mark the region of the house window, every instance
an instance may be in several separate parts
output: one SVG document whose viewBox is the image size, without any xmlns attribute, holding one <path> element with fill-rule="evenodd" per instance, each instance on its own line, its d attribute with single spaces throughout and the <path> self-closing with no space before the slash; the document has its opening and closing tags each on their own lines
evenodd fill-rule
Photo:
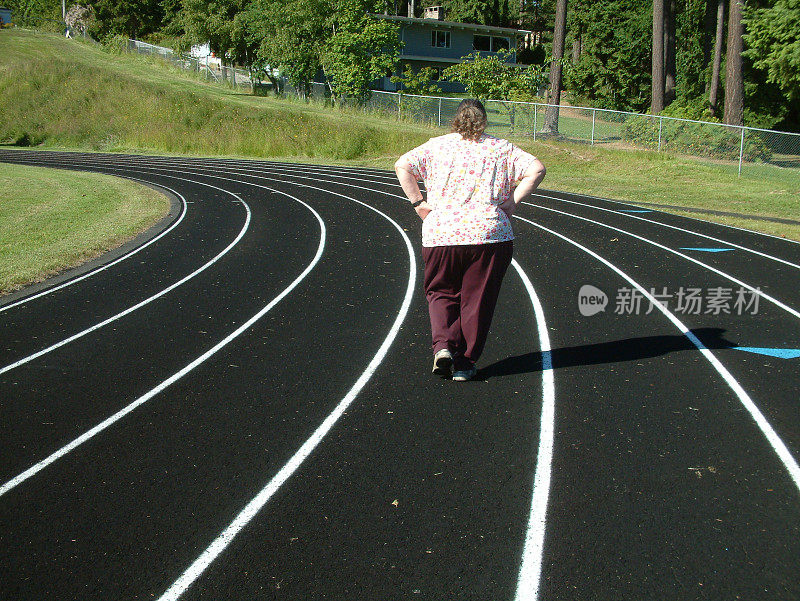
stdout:
<svg viewBox="0 0 800 601">
<path fill-rule="evenodd" d="M 474 35 L 473 42 L 473 50 L 478 51 L 491 51 L 491 36 L 478 35 Z"/>
<path fill-rule="evenodd" d="M 510 45 L 509 43 L 509 39 L 504 37 L 492 37 L 492 52 L 497 52 L 501 50 L 509 50 Z"/>
<path fill-rule="evenodd" d="M 508 37 L 499 37 L 484 35 L 474 35 L 473 40 L 473 50 L 485 52 L 497 52 L 501 50 L 510 50 L 510 42 Z"/>
<path fill-rule="evenodd" d="M 445 31 L 435 30 L 432 31 L 431 46 L 439 48 L 450 48 L 450 31 Z"/>
</svg>

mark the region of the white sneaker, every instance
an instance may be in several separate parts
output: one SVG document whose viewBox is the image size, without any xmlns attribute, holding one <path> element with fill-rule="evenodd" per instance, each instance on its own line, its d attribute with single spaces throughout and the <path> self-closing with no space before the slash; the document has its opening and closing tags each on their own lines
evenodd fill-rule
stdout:
<svg viewBox="0 0 800 601">
<path fill-rule="evenodd" d="M 453 372 L 452 377 L 453 381 L 458 381 L 462 382 L 464 381 L 468 381 L 474 378 L 477 373 L 477 369 L 474 366 L 467 370 L 461 370 Z"/>
<path fill-rule="evenodd" d="M 433 364 L 432 373 L 437 375 L 446 376 L 451 376 L 452 371 L 453 358 L 451 352 L 445 348 L 440 350 L 435 354 Z"/>
</svg>

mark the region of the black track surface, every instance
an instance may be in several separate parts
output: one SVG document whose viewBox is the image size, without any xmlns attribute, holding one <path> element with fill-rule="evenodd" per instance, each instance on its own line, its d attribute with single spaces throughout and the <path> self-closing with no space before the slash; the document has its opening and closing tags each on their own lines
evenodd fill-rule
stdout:
<svg viewBox="0 0 800 601">
<path fill-rule="evenodd" d="M 410 307 L 386 355 L 338 421 L 263 507 L 183 592 L 182 598 L 195 600 L 502 600 L 535 598 L 517 587 L 532 502 L 545 392 L 537 321 L 529 294 L 516 270 L 509 270 L 477 381 L 460 384 L 430 376 L 429 323 L 420 284 L 419 222 L 390 172 L 258 162 L 2 150 L 0 161 L 111 173 L 175 191 L 187 202 L 179 225 L 139 253 L 74 284 L 22 303 L 34 290 L 0 301 L 0 369 L 123 312 L 193 273 L 241 238 L 212 264 L 166 294 L 69 343 L 0 374 L 0 486 L 166 382 L 146 402 L 0 496 L 0 597 L 21 600 L 115 600 L 160 598 L 290 459 L 360 379 L 402 312 L 410 276 L 416 273 Z M 732 387 L 677 326 L 643 300 L 639 314 L 616 313 L 618 292 L 632 285 L 589 249 L 650 291 L 739 289 L 724 273 L 784 303 L 783 308 L 762 297 L 755 312 L 681 314 L 671 298 L 667 307 L 731 373 L 796 462 L 800 454 L 800 361 L 734 350 L 741 347 L 800 348 L 800 244 L 658 212 L 632 213 L 622 203 L 544 191 L 518 210 L 514 256 L 540 298 L 552 349 L 555 396 L 554 444 L 538 599 L 548 600 L 800 600 L 800 491 L 789 470 Z M 323 231 L 313 209 L 325 225 L 324 246 L 318 261 L 290 292 L 234 339 L 178 379 L 173 377 L 268 306 L 314 262 Z M 578 292 L 587 283 L 608 295 L 606 311 L 589 317 L 579 313 Z M 679 249 L 695 247 L 735 248 L 718 254 Z M 411 265 L 407 245 L 392 220 L 410 237 L 414 255 Z M 667 250 L 672 249 L 714 268 L 718 273 Z"/>
</svg>

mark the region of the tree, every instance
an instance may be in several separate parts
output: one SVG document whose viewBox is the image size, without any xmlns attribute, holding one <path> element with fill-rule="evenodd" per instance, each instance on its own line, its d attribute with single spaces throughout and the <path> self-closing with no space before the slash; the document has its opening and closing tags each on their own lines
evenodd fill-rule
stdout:
<svg viewBox="0 0 800 601">
<path fill-rule="evenodd" d="M 136 39 L 140 39 L 159 30 L 162 26 L 164 19 L 164 11 L 160 0 L 86 0 L 86 6 L 92 9 L 95 18 L 91 30 L 92 34 L 98 37 L 103 37 L 111 35 L 123 35 Z"/>
<path fill-rule="evenodd" d="M 651 114 L 659 114 L 664 108 L 665 93 L 664 92 L 665 79 L 664 64 L 664 26 L 665 22 L 664 5 L 665 0 L 653 0 L 652 53 L 652 85 Z"/>
<path fill-rule="evenodd" d="M 256 58 L 255 65 L 258 71 L 264 74 L 272 80 L 274 89 L 280 94 L 280 84 L 273 76 L 273 72 L 276 68 L 290 83 L 307 96 L 310 88 L 310 84 L 321 68 L 321 57 L 324 41 L 329 32 L 332 7 L 328 0 L 255 0 L 246 8 L 249 15 L 248 25 L 249 39 L 256 47 Z"/>
<path fill-rule="evenodd" d="M 676 99 L 677 76 L 676 47 L 676 13 L 677 11 L 676 0 L 665 0 L 664 38 L 664 49 L 665 57 L 664 66 L 665 72 L 664 101 L 667 106 Z"/>
<path fill-rule="evenodd" d="M 553 46 L 553 59 L 551 63 L 549 105 L 546 109 L 545 114 L 543 132 L 550 134 L 557 134 L 560 99 L 562 88 L 562 74 L 566 27 L 567 0 L 558 0 L 556 7 L 556 13 Z"/>
<path fill-rule="evenodd" d="M 650 12 L 651 0 L 607 0 L 603 2 L 573 1 L 570 9 L 574 22 L 578 18 L 585 28 L 582 34 L 583 46 L 581 55 L 571 72 L 565 74 L 568 87 L 579 102 L 602 108 L 629 111 L 645 111 L 649 108 L 651 99 L 651 52 L 652 20 Z"/>
<path fill-rule="evenodd" d="M 40 27 L 52 30 L 58 29 L 63 33 L 62 9 L 61 0 L 3 0 L 1 5 L 11 10 L 13 15 L 13 21 L 17 26 L 28 27 Z"/>
<path fill-rule="evenodd" d="M 474 52 L 463 58 L 463 62 L 447 67 L 443 72 L 443 77 L 448 80 L 460 83 L 465 87 L 468 95 L 483 101 L 491 99 L 509 99 L 513 86 L 513 74 L 510 67 L 505 61 L 507 52 L 503 51 L 494 55 L 483 55 L 479 52 Z"/>
<path fill-rule="evenodd" d="M 753 9 L 746 12 L 747 33 L 745 37 L 748 47 L 745 56 L 753 60 L 754 66 L 765 71 L 767 75 L 767 81 L 777 84 L 784 93 L 792 100 L 800 99 L 800 0 L 778 0 L 773 7 L 764 9 Z"/>
<path fill-rule="evenodd" d="M 407 64 L 402 76 L 392 76 L 391 81 L 397 84 L 401 84 L 400 92 L 415 95 L 430 95 L 439 91 L 438 86 L 433 82 L 436 72 L 434 68 L 430 67 L 424 67 L 415 71 L 410 64 Z"/>
<path fill-rule="evenodd" d="M 724 38 L 724 30 L 725 0 L 717 0 L 716 23 L 714 52 L 711 81 L 709 89 L 709 99 L 708 103 L 709 109 L 712 115 L 716 115 L 718 108 L 718 92 L 720 80 L 722 49 Z"/>
<path fill-rule="evenodd" d="M 439 4 L 445 9 L 445 18 L 449 21 L 508 27 L 512 19 L 516 20 L 519 16 L 519 12 L 512 9 L 509 5 L 509 0 L 442 0 Z"/>
<path fill-rule="evenodd" d="M 706 12 L 708 0 L 683 0 L 677 4 L 680 9 L 676 15 L 676 39 L 681 41 L 676 53 L 676 96 L 684 100 L 691 99 L 694 103 L 698 98 L 707 97 L 708 88 L 707 73 L 710 62 L 710 44 L 706 42 L 706 38 L 713 39 L 713 25 L 709 36 L 706 32 Z M 701 104 L 698 100 L 697 105 L 706 106 L 705 98 Z"/>
<path fill-rule="evenodd" d="M 742 17 L 742 9 L 744 0 L 730 0 L 729 9 L 726 66 L 724 114 L 723 120 L 726 124 L 735 125 L 743 125 L 744 109 L 744 85 L 742 73 L 743 34 Z"/>
<path fill-rule="evenodd" d="M 91 9 L 78 5 L 73 5 L 67 11 L 64 19 L 68 28 L 81 34 L 84 34 L 88 30 L 92 23 L 93 17 Z"/>
<path fill-rule="evenodd" d="M 506 61 L 510 52 L 504 50 L 492 55 L 482 55 L 479 51 L 466 56 L 464 61 L 444 69 L 443 76 L 448 80 L 460 83 L 466 88 L 468 95 L 481 100 L 530 100 L 535 95 L 536 91 L 546 80 L 542 65 L 530 65 L 525 68 L 513 67 Z"/>
<path fill-rule="evenodd" d="M 332 91 L 336 97 L 354 99 L 361 104 L 370 96 L 369 84 L 376 79 L 394 71 L 399 58 L 400 43 L 397 26 L 389 22 L 372 18 L 368 14 L 374 7 L 364 0 L 338 0 L 332 26 L 333 33 L 325 44 L 322 54 L 322 65 L 331 86 Z"/>
<path fill-rule="evenodd" d="M 185 31 L 185 41 L 189 44 L 202 44 L 208 42 L 211 50 L 226 64 L 237 63 L 250 67 L 255 62 L 257 45 L 250 35 L 249 20 L 251 15 L 245 11 L 249 0 L 183 0 L 183 24 Z"/>
</svg>

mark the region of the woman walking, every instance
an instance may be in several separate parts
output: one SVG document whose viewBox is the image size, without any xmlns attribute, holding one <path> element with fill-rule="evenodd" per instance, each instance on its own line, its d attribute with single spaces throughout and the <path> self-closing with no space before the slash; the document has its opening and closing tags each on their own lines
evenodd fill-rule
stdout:
<svg viewBox="0 0 800 601">
<path fill-rule="evenodd" d="M 461 101 L 453 122 L 453 133 L 433 138 L 399 158 L 395 164 L 395 170 L 404 191 L 422 220 L 422 254 L 425 265 L 424 286 L 430 317 L 434 356 L 433 373 L 451 377 L 456 381 L 472 380 L 477 371 L 475 365 L 484 348 L 503 277 L 511 261 L 514 238 L 510 218 L 519 203 L 536 189 L 545 176 L 545 167 L 538 159 L 507 141 L 486 135 L 487 116 L 482 103 L 473 99 Z M 417 183 L 423 179 L 427 191 L 424 197 Z"/>
</svg>

